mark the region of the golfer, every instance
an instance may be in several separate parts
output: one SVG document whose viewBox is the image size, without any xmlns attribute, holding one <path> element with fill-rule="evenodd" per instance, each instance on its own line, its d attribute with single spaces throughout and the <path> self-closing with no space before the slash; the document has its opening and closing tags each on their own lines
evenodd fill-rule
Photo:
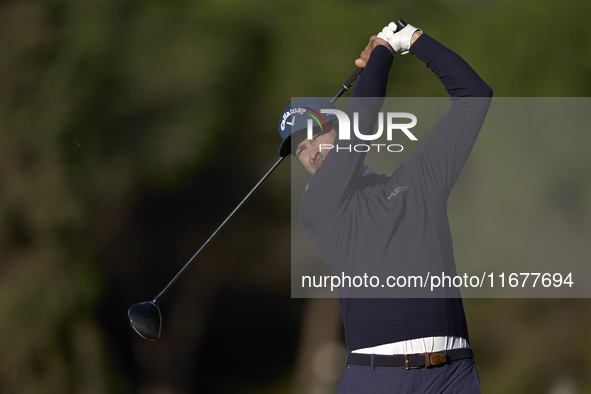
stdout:
<svg viewBox="0 0 591 394">
<path fill-rule="evenodd" d="M 492 90 L 462 58 L 411 24 L 398 31 L 392 22 L 376 36 L 372 36 L 355 65 L 365 68 L 344 111 L 353 120 L 353 113 L 358 112 L 359 130 L 366 135 L 372 134 L 386 91 L 389 72 L 396 53 L 411 53 L 426 64 L 440 80 L 451 98 L 451 109 L 440 121 L 421 148 L 389 176 L 376 174 L 364 163 L 365 153 L 344 149 L 337 150 L 329 146 L 345 146 L 366 143 L 351 132 L 350 139 L 340 140 L 338 116 L 321 111 L 334 108 L 328 101 L 309 97 L 294 102 L 285 109 L 278 125 L 283 141 L 279 152 L 283 156 L 293 153 L 311 175 L 302 197 L 300 215 L 301 225 L 319 254 L 335 274 L 356 272 L 360 264 L 369 267 L 389 266 L 402 270 L 409 267 L 437 267 L 455 272 L 451 233 L 447 216 L 447 199 L 479 133 L 489 107 Z M 480 387 L 469 339 L 462 298 L 351 298 L 338 295 L 349 353 L 347 368 L 337 390 L 337 394 L 362 393 L 480 393 Z M 307 126 L 310 112 L 323 114 L 326 125 L 314 128 L 312 139 L 308 139 Z"/>
</svg>

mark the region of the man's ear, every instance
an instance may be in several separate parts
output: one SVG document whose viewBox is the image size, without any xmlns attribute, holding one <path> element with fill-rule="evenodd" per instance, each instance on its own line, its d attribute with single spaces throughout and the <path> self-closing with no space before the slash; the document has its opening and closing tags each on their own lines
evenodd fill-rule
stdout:
<svg viewBox="0 0 591 394">
<path fill-rule="evenodd" d="M 295 156 L 297 159 L 296 151 L 297 153 L 297 148 L 302 141 L 307 137 L 307 130 L 304 129 L 297 132 L 292 135 L 290 139 L 291 147 L 291 154 Z"/>
</svg>

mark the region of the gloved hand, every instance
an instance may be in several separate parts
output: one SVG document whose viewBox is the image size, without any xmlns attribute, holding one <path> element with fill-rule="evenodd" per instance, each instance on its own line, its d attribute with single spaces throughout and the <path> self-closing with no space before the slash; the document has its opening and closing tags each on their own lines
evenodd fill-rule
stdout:
<svg viewBox="0 0 591 394">
<path fill-rule="evenodd" d="M 383 39 L 388 42 L 394 51 L 403 55 L 409 53 L 411 43 L 411 39 L 413 35 L 417 30 L 420 31 L 422 30 L 409 24 L 408 24 L 402 29 L 396 33 L 397 26 L 394 22 L 390 22 L 376 37 Z"/>
</svg>

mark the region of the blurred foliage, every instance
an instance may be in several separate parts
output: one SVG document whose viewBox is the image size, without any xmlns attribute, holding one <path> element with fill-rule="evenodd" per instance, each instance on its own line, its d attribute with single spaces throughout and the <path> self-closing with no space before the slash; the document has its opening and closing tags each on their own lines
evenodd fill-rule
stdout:
<svg viewBox="0 0 591 394">
<path fill-rule="evenodd" d="M 75 393 L 154 392 L 191 392 L 197 385 L 211 392 L 287 392 L 295 358 L 301 304 L 289 299 L 289 165 L 281 167 L 232 224 L 170 295 L 165 316 L 166 337 L 151 345 L 136 339 L 124 320 L 126 307 L 154 295 L 277 158 L 276 117 L 293 96 L 330 96 L 354 69 L 353 61 L 371 36 L 390 20 L 402 17 L 460 53 L 501 96 L 591 96 L 590 3 L 583 0 L 555 2 L 530 0 L 385 2 L 253 0 L 187 1 L 126 0 L 48 1 L 21 0 L 0 2 L 0 390 L 4 393 Z M 467 313 L 485 392 L 543 392 L 564 376 L 591 392 L 588 376 L 591 325 L 588 300 L 466 300 Z M 420 61 L 409 56 L 396 59 L 388 92 L 395 96 L 445 96 L 445 92 Z M 264 372 L 246 368 L 232 377 L 209 366 L 207 356 L 225 351 L 243 353 L 258 354 L 251 364 L 272 363 Z"/>
</svg>

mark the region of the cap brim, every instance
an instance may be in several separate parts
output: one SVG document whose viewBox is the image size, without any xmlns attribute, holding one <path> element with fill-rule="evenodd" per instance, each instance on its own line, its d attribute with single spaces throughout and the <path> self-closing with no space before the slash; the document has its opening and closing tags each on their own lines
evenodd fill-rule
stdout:
<svg viewBox="0 0 591 394">
<path fill-rule="evenodd" d="M 280 148 L 279 153 L 281 157 L 286 157 L 290 155 L 291 153 L 291 135 L 284 140 L 280 146 Z"/>
</svg>

